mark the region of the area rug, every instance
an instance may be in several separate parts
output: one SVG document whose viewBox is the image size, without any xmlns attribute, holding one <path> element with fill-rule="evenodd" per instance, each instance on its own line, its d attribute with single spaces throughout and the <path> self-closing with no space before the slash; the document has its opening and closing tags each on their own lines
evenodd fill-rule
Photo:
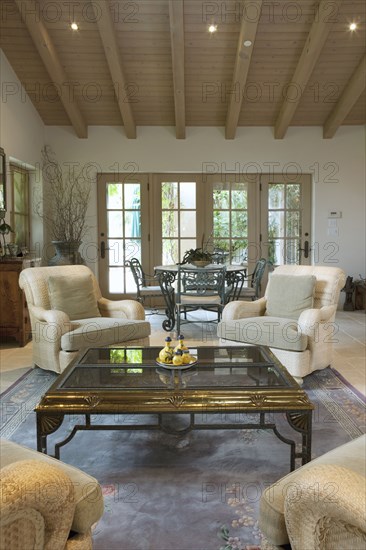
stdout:
<svg viewBox="0 0 366 550">
<path fill-rule="evenodd" d="M 238 422 L 238 430 L 197 431 L 180 438 L 159 432 L 138 431 L 122 432 L 115 431 L 79 432 L 71 442 L 61 449 L 61 459 L 80 468 L 98 479 L 102 486 L 105 500 L 105 514 L 95 527 L 93 537 L 95 550 L 217 550 L 241 550 L 261 547 L 262 535 L 258 526 L 258 512 L 260 496 L 266 487 L 289 472 L 290 460 L 289 447 L 277 439 L 272 432 L 240 429 L 240 423 L 247 421 L 248 416 L 237 414 L 220 418 L 224 421 Z M 313 459 L 365 432 L 365 402 L 331 368 L 306 376 L 304 387 L 315 406 L 313 421 Z M 29 403 L 30 393 L 32 399 L 44 392 L 57 375 L 35 369 L 3 396 L 3 436 L 32 448 L 36 448 L 35 415 Z M 60 430 L 49 437 L 49 450 L 53 442 L 64 438 L 73 425 L 66 420 Z M 276 415 L 280 432 L 292 438 L 294 433 L 280 415 Z M 116 421 L 134 423 L 135 419 L 118 417 Z M 184 422 L 184 416 L 177 418 L 172 415 L 171 422 Z M 254 422 L 256 415 L 249 415 Z"/>
</svg>

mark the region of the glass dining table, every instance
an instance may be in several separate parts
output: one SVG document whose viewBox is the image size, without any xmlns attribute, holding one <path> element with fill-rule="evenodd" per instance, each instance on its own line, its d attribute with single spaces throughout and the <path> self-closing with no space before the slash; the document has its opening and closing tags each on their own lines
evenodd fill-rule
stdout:
<svg viewBox="0 0 366 550">
<path fill-rule="evenodd" d="M 175 282 L 178 275 L 178 264 L 155 266 L 154 271 L 158 279 L 164 299 L 166 307 L 165 313 L 167 317 L 162 324 L 163 329 L 167 331 L 172 331 L 176 324 L 176 317 L 177 315 Z M 184 264 L 184 267 L 188 267 L 193 270 L 191 271 L 225 267 L 226 286 L 231 290 L 226 295 L 226 303 L 239 299 L 241 290 L 244 284 L 247 272 L 247 268 L 243 265 L 231 264 L 226 265 L 218 264 L 209 264 L 204 267 L 198 267 L 191 264 Z"/>
</svg>

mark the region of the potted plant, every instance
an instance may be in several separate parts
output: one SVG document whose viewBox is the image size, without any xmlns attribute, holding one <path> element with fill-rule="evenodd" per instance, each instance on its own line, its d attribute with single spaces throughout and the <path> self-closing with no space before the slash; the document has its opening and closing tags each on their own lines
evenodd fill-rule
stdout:
<svg viewBox="0 0 366 550">
<path fill-rule="evenodd" d="M 63 265 L 84 263 L 79 251 L 82 239 L 88 228 L 86 224 L 86 216 L 90 195 L 90 184 L 81 171 L 77 172 L 74 167 L 68 167 L 67 171 L 63 172 L 50 147 L 46 146 L 42 151 L 42 170 L 44 187 L 43 196 L 43 209 L 38 203 L 37 212 L 45 222 L 52 236 L 52 242 L 56 251 L 56 255 L 48 261 L 49 265 Z"/>
<path fill-rule="evenodd" d="M 201 248 L 197 248 L 195 249 L 191 249 L 186 251 L 183 257 L 182 264 L 191 264 L 197 267 L 204 267 L 212 262 L 212 256 L 209 252 L 205 251 Z"/>
</svg>

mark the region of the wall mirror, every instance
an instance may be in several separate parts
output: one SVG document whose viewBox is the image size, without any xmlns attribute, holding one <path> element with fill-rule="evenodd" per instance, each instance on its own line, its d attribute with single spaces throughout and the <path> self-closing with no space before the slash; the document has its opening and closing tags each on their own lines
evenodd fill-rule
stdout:
<svg viewBox="0 0 366 550">
<path fill-rule="evenodd" d="M 5 217 L 6 209 L 6 161 L 4 149 L 0 147 L 0 219 Z"/>
</svg>

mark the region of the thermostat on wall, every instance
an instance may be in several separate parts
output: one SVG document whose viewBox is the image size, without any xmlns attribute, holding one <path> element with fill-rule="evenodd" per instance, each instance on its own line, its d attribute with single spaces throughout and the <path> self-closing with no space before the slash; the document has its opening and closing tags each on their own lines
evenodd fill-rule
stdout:
<svg viewBox="0 0 366 550">
<path fill-rule="evenodd" d="M 329 211 L 328 212 L 328 218 L 342 218 L 342 213 L 341 211 L 337 211 L 331 210 Z"/>
</svg>

